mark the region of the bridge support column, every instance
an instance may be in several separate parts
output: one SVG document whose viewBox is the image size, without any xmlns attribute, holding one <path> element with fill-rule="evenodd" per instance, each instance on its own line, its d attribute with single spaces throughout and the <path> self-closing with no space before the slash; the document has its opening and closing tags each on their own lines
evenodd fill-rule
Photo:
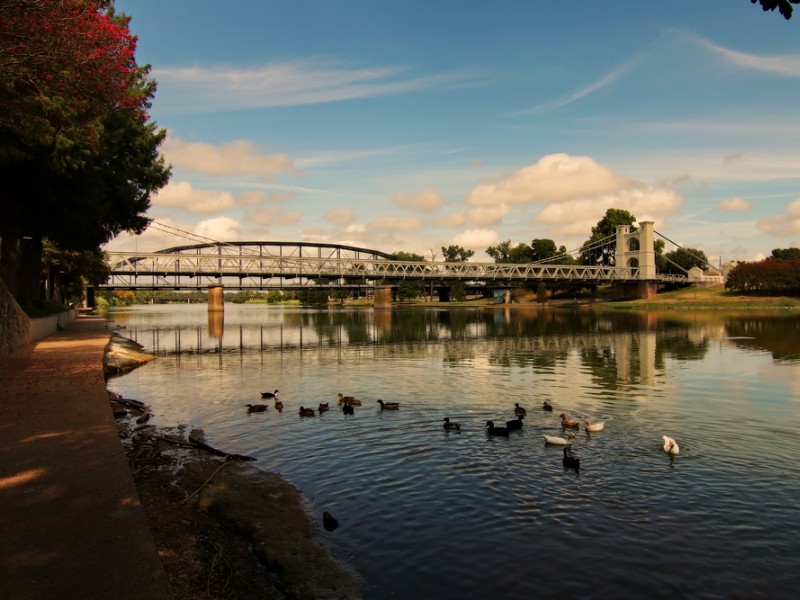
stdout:
<svg viewBox="0 0 800 600">
<path fill-rule="evenodd" d="M 375 309 L 391 309 L 392 305 L 392 290 L 391 286 L 375 287 L 374 299 L 374 303 L 373 305 Z"/>
<path fill-rule="evenodd" d="M 639 282 L 633 282 L 616 284 L 617 289 L 622 291 L 622 297 L 626 300 L 649 299 L 657 296 L 657 283 L 654 281 L 641 281 Z"/>
<path fill-rule="evenodd" d="M 213 284 L 209 286 L 208 293 L 208 312 L 224 312 L 224 296 L 223 291 L 225 287 L 221 284 Z"/>
<path fill-rule="evenodd" d="M 440 303 L 445 302 L 450 302 L 450 293 L 451 291 L 449 287 L 443 286 L 439 288 L 438 293 L 439 301 Z"/>
</svg>

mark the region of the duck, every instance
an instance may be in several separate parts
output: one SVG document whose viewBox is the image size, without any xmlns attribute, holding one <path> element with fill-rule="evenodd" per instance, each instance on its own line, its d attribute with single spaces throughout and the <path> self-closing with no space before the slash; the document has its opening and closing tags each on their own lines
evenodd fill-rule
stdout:
<svg viewBox="0 0 800 600">
<path fill-rule="evenodd" d="M 506 421 L 506 426 L 508 430 L 521 430 L 523 426 L 523 420 L 525 415 L 519 414 L 517 418 L 512 420 Z"/>
<path fill-rule="evenodd" d="M 580 424 L 580 421 L 576 419 L 572 420 L 568 419 L 564 413 L 560 413 L 561 423 L 562 428 L 579 428 Z"/>
<path fill-rule="evenodd" d="M 542 405 L 542 409 L 546 411 L 552 411 L 553 409 L 552 405 L 551 405 L 546 401 L 544 401 Z"/>
<path fill-rule="evenodd" d="M 299 415 L 302 416 L 315 416 L 315 412 L 314 409 L 308 408 L 304 408 L 302 405 L 299 410 Z"/>
<path fill-rule="evenodd" d="M 274 392 L 261 392 L 261 397 L 267 399 L 275 398 L 280 390 L 275 389 Z"/>
<path fill-rule="evenodd" d="M 248 411 L 248 413 L 259 412 L 265 412 L 267 409 L 267 405 L 263 404 L 246 404 Z"/>
<path fill-rule="evenodd" d="M 385 402 L 380 399 L 376 402 L 380 404 L 382 410 L 399 410 L 399 402 Z"/>
<path fill-rule="evenodd" d="M 580 459 L 575 457 L 571 456 L 570 452 L 570 448 L 566 447 L 563 449 L 564 455 L 562 462 L 565 469 L 571 468 L 577 471 L 580 467 Z"/>
<path fill-rule="evenodd" d="M 283 410 L 284 406 L 281 400 L 275 400 L 274 407 L 275 409 L 279 411 L 279 412 Z"/>
<path fill-rule="evenodd" d="M 443 420 L 444 421 L 443 425 L 443 429 L 448 430 L 460 430 L 461 426 L 459 423 L 450 422 L 450 421 L 449 417 L 445 417 Z"/>
<path fill-rule="evenodd" d="M 347 415 L 354 415 L 354 408 L 351 404 L 346 403 L 342 405 L 342 412 Z"/>
<path fill-rule="evenodd" d="M 663 449 L 664 452 L 672 456 L 678 455 L 680 451 L 678 444 L 675 440 L 665 435 L 662 436 L 664 442 Z"/>
<path fill-rule="evenodd" d="M 320 413 L 325 412 L 329 410 L 329 403 L 320 403 L 318 408 L 318 412 Z"/>
<path fill-rule="evenodd" d="M 516 415 L 525 415 L 527 411 L 524 407 L 520 406 L 519 403 L 515 403 L 515 406 L 514 411 Z"/>
<path fill-rule="evenodd" d="M 598 432 L 604 430 L 604 422 L 590 423 L 590 420 L 585 420 L 584 423 L 585 427 L 585 431 L 590 432 Z"/>
<path fill-rule="evenodd" d="M 349 404 L 353 406 L 360 406 L 362 405 L 361 401 L 351 396 L 345 396 L 339 392 L 338 397 L 338 402 L 340 405 L 345 404 Z"/>
<path fill-rule="evenodd" d="M 339 521 L 328 512 L 326 510 L 323 514 L 323 525 L 325 530 L 330 532 L 336 529 L 339 525 Z"/>
<path fill-rule="evenodd" d="M 508 428 L 504 427 L 495 427 L 494 422 L 490 420 L 486 424 L 486 430 L 489 435 L 502 436 L 508 437 L 509 433 Z"/>
<path fill-rule="evenodd" d="M 571 445 L 572 441 L 562 437 L 556 436 L 550 436 L 545 434 L 544 436 L 545 444 L 552 445 L 561 445 L 566 446 Z"/>
</svg>

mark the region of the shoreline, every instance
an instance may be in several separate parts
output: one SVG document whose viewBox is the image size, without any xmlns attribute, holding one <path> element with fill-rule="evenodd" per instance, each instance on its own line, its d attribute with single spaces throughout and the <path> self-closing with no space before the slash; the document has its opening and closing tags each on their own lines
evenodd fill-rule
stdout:
<svg viewBox="0 0 800 600">
<path fill-rule="evenodd" d="M 293 598 L 313 598 L 323 600 L 357 600 L 361 598 L 362 580 L 354 568 L 334 557 L 318 522 L 307 512 L 301 491 L 283 479 L 280 474 L 263 470 L 236 456 L 217 456 L 204 447 L 202 430 L 188 430 L 185 425 L 155 427 L 149 423 L 149 407 L 134 400 L 122 398 L 108 390 L 109 400 L 113 409 L 121 444 L 128 459 L 130 473 L 176 600 L 204 597 L 235 597 L 239 600 Z M 117 339 L 119 344 L 110 343 L 105 353 L 108 359 L 119 367 L 114 348 L 121 344 L 130 355 L 130 345 Z M 135 352 L 124 360 L 131 360 L 129 371 L 137 366 Z"/>
</svg>

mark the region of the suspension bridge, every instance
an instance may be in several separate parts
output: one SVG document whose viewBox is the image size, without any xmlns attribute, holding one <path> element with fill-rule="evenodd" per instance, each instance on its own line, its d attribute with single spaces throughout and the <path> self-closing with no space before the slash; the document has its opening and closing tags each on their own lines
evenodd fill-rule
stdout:
<svg viewBox="0 0 800 600">
<path fill-rule="evenodd" d="M 396 286 L 404 280 L 420 280 L 444 289 L 454 282 L 462 282 L 474 287 L 510 288 L 537 281 L 562 282 L 615 283 L 627 288 L 629 296 L 644 297 L 654 293 L 660 283 L 714 283 L 721 279 L 718 274 L 699 271 L 680 275 L 656 273 L 653 222 L 641 222 L 636 230 L 628 226 L 618 226 L 615 235 L 602 242 L 615 250 L 615 266 L 596 266 L 554 263 L 557 258 L 546 261 L 520 264 L 467 262 L 436 262 L 397 260 L 393 254 L 345 245 L 296 242 L 231 242 L 209 241 L 152 252 L 106 252 L 110 276 L 98 289 L 208 289 L 221 286 L 229 290 L 249 290 L 315 288 L 375 288 Z"/>
</svg>

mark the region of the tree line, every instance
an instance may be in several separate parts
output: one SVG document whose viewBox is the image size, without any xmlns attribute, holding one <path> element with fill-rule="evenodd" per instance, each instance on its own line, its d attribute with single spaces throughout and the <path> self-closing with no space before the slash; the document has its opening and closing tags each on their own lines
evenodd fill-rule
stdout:
<svg viewBox="0 0 800 600">
<path fill-rule="evenodd" d="M 777 248 L 772 250 L 771 256 L 761 261 L 737 263 L 728 274 L 725 284 L 726 289 L 744 292 L 753 292 L 789 295 L 800 295 L 800 248 L 791 248 L 783 249 Z"/>
</svg>

